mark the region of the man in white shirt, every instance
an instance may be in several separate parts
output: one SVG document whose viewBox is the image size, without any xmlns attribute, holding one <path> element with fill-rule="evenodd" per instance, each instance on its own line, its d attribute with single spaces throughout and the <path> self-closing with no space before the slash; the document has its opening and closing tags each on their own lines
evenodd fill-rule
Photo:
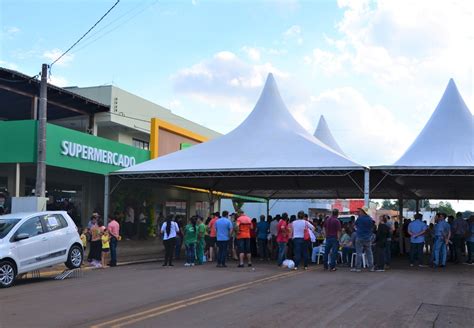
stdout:
<svg viewBox="0 0 474 328">
<path fill-rule="evenodd" d="M 314 226 L 310 223 L 304 219 L 304 212 L 300 211 L 297 216 L 297 220 L 291 223 L 291 228 L 294 251 L 295 269 L 296 271 L 300 263 L 302 256 L 304 261 L 304 269 L 307 270 L 309 260 L 307 243 L 310 243 L 309 231 L 306 230 L 312 230 L 314 233 Z M 305 230 L 308 232 L 305 239 Z"/>
</svg>

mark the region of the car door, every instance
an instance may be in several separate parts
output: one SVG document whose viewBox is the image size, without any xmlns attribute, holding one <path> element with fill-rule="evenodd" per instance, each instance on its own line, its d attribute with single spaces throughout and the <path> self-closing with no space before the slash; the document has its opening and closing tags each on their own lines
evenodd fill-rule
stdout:
<svg viewBox="0 0 474 328">
<path fill-rule="evenodd" d="M 45 228 L 42 221 L 42 216 L 36 216 L 25 221 L 17 230 L 13 236 L 11 241 L 19 256 L 19 272 L 25 272 L 34 270 L 48 265 L 50 249 L 49 239 L 45 232 Z M 23 240 L 15 241 L 15 237 L 21 233 L 25 233 L 29 235 L 29 238 Z"/>
<path fill-rule="evenodd" d="M 69 246 L 71 234 L 70 229 L 68 229 L 67 221 L 63 218 L 61 214 L 49 214 L 43 217 L 43 219 L 46 227 L 50 245 L 51 250 L 50 253 L 50 257 L 51 261 L 55 263 L 59 263 L 64 262 L 66 257 Z"/>
</svg>

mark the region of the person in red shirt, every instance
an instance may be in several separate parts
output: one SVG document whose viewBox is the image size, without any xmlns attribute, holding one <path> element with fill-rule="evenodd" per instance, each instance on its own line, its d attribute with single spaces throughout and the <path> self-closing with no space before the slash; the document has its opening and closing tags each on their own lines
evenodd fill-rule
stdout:
<svg viewBox="0 0 474 328">
<path fill-rule="evenodd" d="M 336 271 L 336 260 L 338 253 L 339 245 L 339 241 L 341 234 L 342 227 L 340 222 L 338 218 L 339 213 L 338 209 L 333 209 L 332 216 L 325 220 L 323 227 L 326 239 L 326 243 L 324 257 L 324 266 L 325 270 L 329 269 L 332 271 Z M 328 261 L 329 253 L 331 253 L 330 263 L 328 269 Z"/>
<path fill-rule="evenodd" d="M 288 215 L 287 213 L 283 213 L 281 218 L 278 223 L 277 228 L 277 234 L 276 241 L 278 245 L 278 266 L 281 266 L 283 262 L 286 258 L 286 246 L 288 242 L 290 236 L 289 221 Z"/>
<path fill-rule="evenodd" d="M 218 220 L 220 216 L 220 212 L 214 212 L 213 217 L 209 223 L 208 227 L 209 239 L 209 262 L 212 262 L 214 257 L 214 251 L 216 244 L 217 239 L 216 236 L 215 222 Z"/>
<path fill-rule="evenodd" d="M 244 212 L 240 210 L 238 213 L 238 217 L 236 221 L 237 233 L 237 244 L 239 255 L 239 263 L 238 267 L 244 267 L 244 259 L 246 255 L 248 262 L 248 266 L 250 267 L 252 266 L 250 244 L 251 232 L 252 226 L 252 222 L 250 218 L 244 214 Z"/>
</svg>

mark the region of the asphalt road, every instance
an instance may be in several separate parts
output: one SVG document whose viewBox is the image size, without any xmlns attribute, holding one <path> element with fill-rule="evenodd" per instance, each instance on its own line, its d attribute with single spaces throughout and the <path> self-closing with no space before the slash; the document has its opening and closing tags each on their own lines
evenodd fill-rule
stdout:
<svg viewBox="0 0 474 328">
<path fill-rule="evenodd" d="M 290 271 L 268 264 L 256 264 L 255 269 L 230 267 L 220 270 L 210 263 L 200 267 L 186 268 L 179 264 L 172 268 L 162 267 L 160 262 L 97 270 L 85 270 L 82 277 L 57 281 L 49 278 L 29 279 L 20 282 L 12 288 L 0 290 L 0 327 L 232 327 L 449 327 L 474 327 L 474 267 L 461 265 L 437 271 L 427 268 L 410 268 L 401 264 L 391 271 L 380 273 L 352 273 L 345 267 L 336 272 L 324 272 L 319 265 L 307 271 Z"/>
</svg>

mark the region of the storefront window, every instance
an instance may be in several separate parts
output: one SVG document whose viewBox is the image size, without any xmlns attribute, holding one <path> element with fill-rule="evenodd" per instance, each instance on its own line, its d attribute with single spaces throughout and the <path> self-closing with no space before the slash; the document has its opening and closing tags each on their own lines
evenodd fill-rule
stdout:
<svg viewBox="0 0 474 328">
<path fill-rule="evenodd" d="M 186 202 L 178 201 L 169 201 L 165 203 L 165 211 L 166 215 L 173 215 L 186 216 L 187 214 L 186 206 Z"/>
<path fill-rule="evenodd" d="M 203 218 L 207 218 L 209 215 L 209 202 L 201 201 L 202 202 L 197 202 L 195 203 L 196 211 L 196 215 L 197 215 Z"/>
</svg>

